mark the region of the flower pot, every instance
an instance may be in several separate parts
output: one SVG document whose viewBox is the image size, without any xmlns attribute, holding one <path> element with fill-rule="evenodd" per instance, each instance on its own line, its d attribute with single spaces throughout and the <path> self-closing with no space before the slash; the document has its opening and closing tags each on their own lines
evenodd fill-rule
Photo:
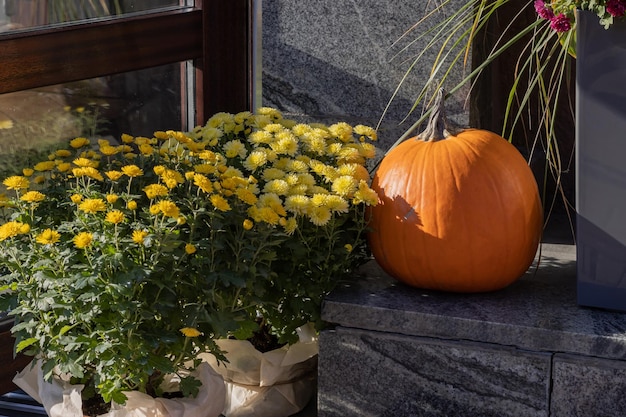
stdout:
<svg viewBox="0 0 626 417">
<path fill-rule="evenodd" d="M 201 364 L 195 371 L 195 377 L 202 382 L 198 395 L 193 398 L 177 398 L 173 399 L 155 398 L 137 391 L 125 392 L 127 398 L 126 405 L 112 404 L 110 412 L 96 417 L 218 417 L 224 406 L 225 390 L 222 377 L 218 374 L 207 364 Z M 13 382 L 34 399 L 43 405 L 49 417 L 83 417 L 81 393 L 83 386 L 79 385 L 72 385 L 60 378 L 55 377 L 51 382 L 44 381 L 42 369 L 35 362 L 35 366 L 29 365 L 14 378 Z M 168 382 L 175 383 L 172 377 Z"/>
<path fill-rule="evenodd" d="M 215 357 L 209 354 L 200 356 L 225 378 L 226 396 L 224 409 L 221 413 L 226 417 L 287 417 L 300 411 L 308 404 L 316 390 L 316 381 L 318 344 L 311 327 L 305 326 L 304 332 L 300 331 L 300 342 L 264 353 L 256 349 L 249 341 L 224 339 L 216 342 L 225 353 L 228 363 L 218 363 Z"/>
<path fill-rule="evenodd" d="M 626 165 L 624 158 L 626 151 L 626 82 L 626 21 L 618 18 L 608 30 L 598 23 L 598 18 L 593 12 L 579 11 L 577 15 L 577 40 L 576 177 L 578 300 L 580 305 L 626 311 L 626 222 L 623 217 L 626 212 Z"/>
</svg>

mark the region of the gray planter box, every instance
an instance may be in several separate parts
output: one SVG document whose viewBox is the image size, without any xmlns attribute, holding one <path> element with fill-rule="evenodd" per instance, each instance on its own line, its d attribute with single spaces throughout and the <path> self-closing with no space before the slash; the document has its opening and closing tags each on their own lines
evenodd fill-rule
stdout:
<svg viewBox="0 0 626 417">
<path fill-rule="evenodd" d="M 598 16 L 589 12 L 579 12 L 577 24 L 577 88 L 576 143 L 577 149 L 576 164 L 577 180 L 576 184 L 578 285 L 578 301 L 580 305 L 626 311 L 626 21 L 621 20 L 606 31 L 598 22 Z"/>
</svg>

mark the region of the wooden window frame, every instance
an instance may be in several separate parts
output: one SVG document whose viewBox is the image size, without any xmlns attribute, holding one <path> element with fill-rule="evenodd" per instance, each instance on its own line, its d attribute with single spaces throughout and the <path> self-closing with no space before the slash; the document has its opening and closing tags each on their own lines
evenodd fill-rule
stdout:
<svg viewBox="0 0 626 417">
<path fill-rule="evenodd" d="M 95 21 L 80 22 L 59 27 L 46 27 L 14 33 L 0 34 L 0 94 L 143 69 L 171 63 L 193 60 L 196 71 L 197 123 L 201 123 L 210 115 L 219 111 L 237 112 L 250 109 L 252 101 L 252 0 L 196 0 L 195 5 L 185 8 L 126 17 L 117 17 Z"/>
<path fill-rule="evenodd" d="M 253 102 L 252 36 L 253 18 L 253 0 L 196 0 L 193 6 L 138 15 L 81 22 L 54 27 L 45 27 L 0 35 L 0 94 L 133 71 L 168 64 L 193 61 L 195 76 L 195 117 L 185 120 L 195 120 L 195 124 L 203 124 L 210 115 L 220 111 L 233 112 L 250 110 Z M 13 339 L 10 334 L 11 323 L 0 324 L 0 358 L 4 366 L 0 370 L 0 394 L 15 389 L 11 381 L 16 372 L 22 369 L 31 359 L 19 356 L 13 360 Z"/>
</svg>

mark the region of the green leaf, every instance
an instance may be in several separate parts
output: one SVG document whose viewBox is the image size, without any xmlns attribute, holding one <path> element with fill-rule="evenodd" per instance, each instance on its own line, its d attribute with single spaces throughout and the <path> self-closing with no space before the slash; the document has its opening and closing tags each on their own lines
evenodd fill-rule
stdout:
<svg viewBox="0 0 626 417">
<path fill-rule="evenodd" d="M 259 330 L 259 325 L 255 321 L 247 320 L 240 323 L 238 328 L 233 334 L 234 337 L 239 340 L 244 340 L 248 339 L 252 337 L 255 331 Z"/>
<path fill-rule="evenodd" d="M 200 380 L 197 379 L 192 376 L 182 377 L 180 383 L 180 389 L 184 397 L 196 397 L 202 384 Z"/>
<path fill-rule="evenodd" d="M 64 325 L 59 332 L 58 336 L 61 336 L 67 333 L 72 327 L 73 326 L 68 325 Z"/>
<path fill-rule="evenodd" d="M 37 342 L 38 338 L 33 337 L 20 341 L 16 346 L 16 353 L 18 353 L 31 346 Z"/>
</svg>

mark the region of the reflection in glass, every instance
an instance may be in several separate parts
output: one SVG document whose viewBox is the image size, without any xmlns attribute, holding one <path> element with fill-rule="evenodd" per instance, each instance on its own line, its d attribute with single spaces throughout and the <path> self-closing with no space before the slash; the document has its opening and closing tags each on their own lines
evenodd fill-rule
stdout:
<svg viewBox="0 0 626 417">
<path fill-rule="evenodd" d="M 152 137 L 153 132 L 159 130 L 182 130 L 183 109 L 181 89 L 181 64 L 177 63 L 128 73 L 0 95 L 0 178 L 15 174 L 18 169 L 46 158 L 51 150 L 73 138 L 81 136 L 97 139 L 106 138 L 113 142 L 119 140 L 122 133 Z"/>
<path fill-rule="evenodd" d="M 186 6 L 190 0 L 0 0 L 0 32 L 45 26 L 47 25 L 96 18 L 139 12 L 152 11 L 162 8 L 170 8 L 174 6 Z"/>
</svg>

